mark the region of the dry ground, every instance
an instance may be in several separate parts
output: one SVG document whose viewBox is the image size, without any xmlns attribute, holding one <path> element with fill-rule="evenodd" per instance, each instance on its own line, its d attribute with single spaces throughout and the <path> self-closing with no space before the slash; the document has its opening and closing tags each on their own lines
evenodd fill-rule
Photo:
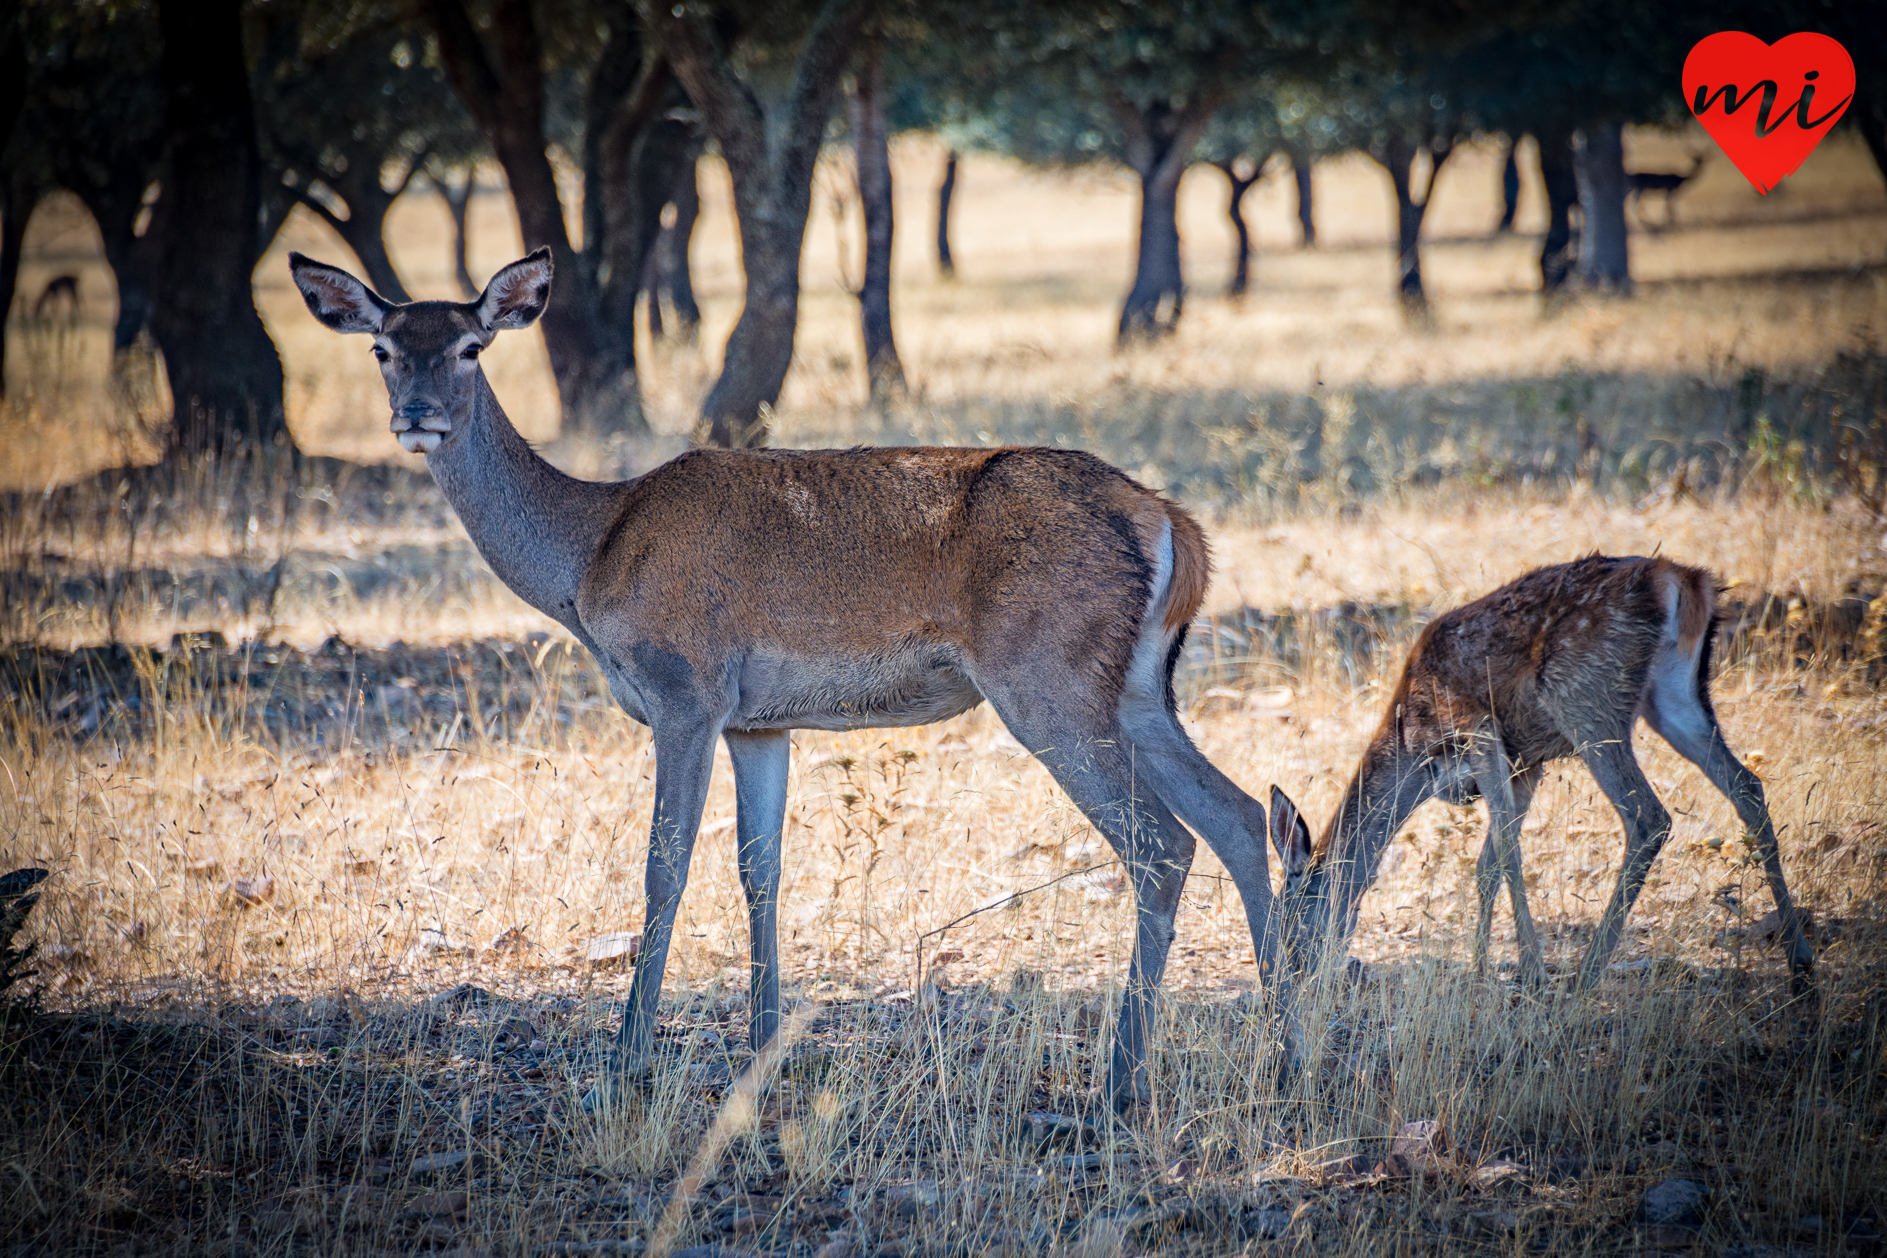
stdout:
<svg viewBox="0 0 1887 1258">
<path fill-rule="evenodd" d="M 0 1244 L 23 1253 L 637 1253 L 648 1247 L 791 1254 L 1346 1252 L 1872 1252 L 1887 1204 L 1887 942 L 1881 928 L 1887 841 L 1879 668 L 1883 521 L 1863 503 L 1875 465 L 1840 442 L 1881 423 L 1887 198 L 1857 149 L 1824 149 L 1781 199 L 1760 202 L 1718 165 L 1678 201 L 1680 229 L 1634 237 L 1641 295 L 1541 312 L 1526 288 L 1529 239 L 1482 241 L 1498 169 L 1480 152 L 1443 173 L 1429 261 L 1439 328 L 1406 330 L 1391 307 L 1381 177 L 1351 161 L 1320 170 L 1326 249 L 1293 252 L 1280 187 L 1259 190 L 1259 290 L 1240 308 L 1216 301 L 1217 176 L 1189 175 L 1186 230 L 1199 296 L 1175 342 L 1118 356 L 1106 347 L 1132 213 L 1119 179 L 1027 174 L 978 158 L 963 178 L 959 284 L 925 277 L 922 200 L 935 149 L 906 146 L 901 332 L 921 397 L 889 417 L 866 415 L 828 215 L 812 231 L 806 330 L 776 441 L 1029 440 L 1089 446 L 1190 501 L 1211 520 L 1220 574 L 1183 675 L 1188 722 L 1209 756 L 1254 793 L 1274 781 L 1326 817 L 1420 619 L 1538 564 L 1595 549 L 1666 553 L 1716 568 L 1750 612 L 1715 683 L 1729 738 L 1765 779 L 1793 886 L 1818 923 L 1820 1007 L 1792 1004 L 1734 814 L 1650 734 L 1639 751 L 1677 823 L 1603 987 L 1584 1000 L 1465 967 L 1481 810 L 1429 806 L 1390 851 L 1354 947 L 1369 976 L 1311 1002 L 1306 1068 L 1281 1082 L 1238 902 L 1203 850 L 1188 887 L 1154 1061 L 1155 1101 L 1124 1126 L 1084 1125 L 1125 967 L 1132 910 L 1112 856 L 987 711 L 927 729 L 797 738 L 781 941 L 802 1034 L 770 1088 L 744 1097 L 745 928 L 733 859 L 731 775 L 719 765 L 670 973 L 657 1081 L 599 1117 L 580 1112 L 630 974 L 585 958 L 592 939 L 636 926 L 653 765 L 646 733 L 610 708 L 586 659 L 488 577 L 435 491 L 388 448 L 364 353 L 301 325 L 275 256 L 258 271 L 258 298 L 285 348 L 297 434 L 313 452 L 397 466 L 317 465 L 258 485 L 205 476 L 164 493 L 126 475 L 43 493 L 139 449 L 103 376 L 95 268 L 76 326 L 31 325 L 6 414 L 4 560 L 8 651 L 0 662 L 0 864 L 53 870 L 34 916 L 41 1002 L 0 1026 Z M 1539 793 L 1524 841 L 1533 906 L 1557 969 L 1573 967 L 1620 857 L 1617 821 L 1583 770 L 1562 766 Z M 573 466 L 644 461 L 681 446 L 712 352 L 662 347 L 647 355 L 653 443 L 556 453 Z M 735 311 L 723 194 L 713 186 L 698 253 L 712 348 Z M 527 431 L 554 433 L 538 341 L 518 337 L 493 374 Z M 443 290 L 436 204 L 401 205 L 396 253 L 423 292 Z M 85 263 L 77 220 L 44 213 L 24 285 Z M 1645 1190 L 1675 1176 L 1710 1189 L 1688 1222 L 1642 1216 Z M 500 198 L 480 198 L 475 271 L 516 252 Z M 1448 1139 L 1387 1158 L 1403 1123 L 1434 1119 Z M 1638 136 L 1643 165 L 1682 165 L 1677 141 Z M 305 222 L 287 243 L 343 258 Z M 1503 910 L 1495 957 L 1514 955 Z"/>
</svg>

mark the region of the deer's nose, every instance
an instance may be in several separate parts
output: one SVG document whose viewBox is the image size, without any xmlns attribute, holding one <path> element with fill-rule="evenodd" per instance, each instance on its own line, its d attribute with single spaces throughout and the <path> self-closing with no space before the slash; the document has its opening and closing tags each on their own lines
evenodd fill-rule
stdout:
<svg viewBox="0 0 1887 1258">
<path fill-rule="evenodd" d="M 440 413 L 441 409 L 437 404 L 429 401 L 419 400 L 405 403 L 397 413 L 409 422 L 414 423 L 430 418 Z"/>
</svg>

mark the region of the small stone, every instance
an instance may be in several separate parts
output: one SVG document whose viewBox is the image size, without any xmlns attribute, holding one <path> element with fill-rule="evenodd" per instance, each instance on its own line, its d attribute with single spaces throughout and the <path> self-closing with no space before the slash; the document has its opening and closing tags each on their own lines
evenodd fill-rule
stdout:
<svg viewBox="0 0 1887 1258">
<path fill-rule="evenodd" d="M 816 1251 L 815 1258 L 851 1258 L 858 1246 L 855 1238 L 849 1234 L 833 1235 Z"/>
<path fill-rule="evenodd" d="M 410 1168 L 410 1173 L 416 1176 L 434 1174 L 455 1169 L 465 1165 L 470 1159 L 470 1152 L 466 1150 L 456 1150 L 422 1156 L 414 1160 Z"/>
<path fill-rule="evenodd" d="M 612 932 L 594 937 L 585 947 L 585 958 L 591 965 L 620 964 L 632 964 L 638 956 L 641 944 L 640 933 Z"/>
<path fill-rule="evenodd" d="M 1188 1184 L 1197 1178 L 1202 1168 L 1202 1162 L 1194 1157 L 1176 1161 L 1167 1168 L 1164 1177 L 1166 1183 L 1176 1185 Z"/>
<path fill-rule="evenodd" d="M 455 1010 L 489 1005 L 494 998 L 489 991 L 468 983 L 459 985 L 433 996 L 428 1003 L 434 1010 Z"/>
<path fill-rule="evenodd" d="M 236 879 L 229 883 L 226 890 L 230 898 L 241 908 L 256 908 L 272 900 L 275 893 L 275 880 L 266 874 L 250 878 Z"/>
<path fill-rule="evenodd" d="M 1439 1120 L 1421 1120 L 1402 1124 L 1392 1138 L 1389 1151 L 1391 1156 L 1418 1157 L 1438 1157 L 1446 1154 L 1450 1148 L 1445 1125 Z"/>
<path fill-rule="evenodd" d="M 407 955 L 409 959 L 421 959 L 435 955 L 450 955 L 466 952 L 466 948 L 450 943 L 443 931 L 435 928 L 426 928 L 421 931 L 418 939 Z"/>
<path fill-rule="evenodd" d="M 1702 1205 L 1710 1191 L 1708 1187 L 1694 1181 L 1678 1178 L 1669 1178 L 1647 1190 L 1641 1202 L 1639 1213 L 1642 1221 L 1649 1225 L 1668 1225 L 1693 1226 L 1702 1222 Z"/>
<path fill-rule="evenodd" d="M 489 940 L 482 951 L 489 955 L 502 955 L 528 951 L 533 946 L 527 935 L 526 928 L 520 925 L 506 929 Z"/>
<path fill-rule="evenodd" d="M 1487 1191 L 1504 1186 L 1517 1186 L 1523 1184 L 1528 1174 L 1527 1167 L 1509 1160 L 1500 1160 L 1485 1165 L 1477 1169 L 1471 1177 L 1470 1182 L 1477 1189 Z"/>
</svg>

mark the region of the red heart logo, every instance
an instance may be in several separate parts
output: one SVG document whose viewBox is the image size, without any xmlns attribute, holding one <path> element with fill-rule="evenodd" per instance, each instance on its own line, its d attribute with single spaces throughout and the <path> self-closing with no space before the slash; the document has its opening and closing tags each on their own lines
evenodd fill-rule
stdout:
<svg viewBox="0 0 1887 1258">
<path fill-rule="evenodd" d="M 1745 32 L 1726 30 L 1700 40 L 1688 54 L 1681 76 L 1687 104 L 1718 145 L 1750 182 L 1764 195 L 1798 167 L 1845 111 L 1855 89 L 1855 70 L 1849 54 L 1839 42 L 1820 33 L 1798 32 L 1769 45 Z"/>
</svg>

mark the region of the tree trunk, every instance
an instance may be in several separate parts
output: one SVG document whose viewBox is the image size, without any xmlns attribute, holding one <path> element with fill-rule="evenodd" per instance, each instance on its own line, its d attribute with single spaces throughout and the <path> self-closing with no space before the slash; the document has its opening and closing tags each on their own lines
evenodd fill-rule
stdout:
<svg viewBox="0 0 1887 1258">
<path fill-rule="evenodd" d="M 29 193 L 18 176 L 0 179 L 0 398 L 6 395 L 6 364 L 7 332 L 16 290 L 26 222 L 30 215 Z"/>
<path fill-rule="evenodd" d="M 946 277 L 954 277 L 955 270 L 950 241 L 950 224 L 951 208 L 957 176 L 959 154 L 954 148 L 947 153 L 944 175 L 937 194 L 937 220 L 936 243 L 939 272 Z"/>
<path fill-rule="evenodd" d="M 300 166 L 301 182 L 295 191 L 297 200 L 324 220 L 337 232 L 359 260 L 369 286 L 389 301 L 404 304 L 412 300 L 392 263 L 384 238 L 384 220 L 398 193 L 388 193 L 380 184 L 378 169 L 370 154 L 349 154 L 348 170 L 331 177 L 312 165 Z M 312 195 L 309 185 L 317 175 L 346 205 L 349 217 L 341 219 Z"/>
<path fill-rule="evenodd" d="M 107 263 L 112 270 L 118 291 L 119 307 L 114 329 L 114 351 L 120 353 L 133 347 L 150 322 L 153 301 L 152 288 L 161 253 L 158 233 L 149 227 L 140 235 L 138 225 L 145 211 L 143 174 L 128 170 L 113 171 L 103 184 L 72 181 L 73 188 L 97 223 Z M 153 207 L 152 226 L 157 215 Z"/>
<path fill-rule="evenodd" d="M 663 285 L 667 292 L 678 338 L 690 344 L 696 339 L 701 316 L 692 286 L 690 251 L 693 233 L 699 217 L 698 159 L 699 141 L 693 147 L 677 180 L 672 202 L 675 212 L 673 223 L 664 229 L 657 246 Z"/>
<path fill-rule="evenodd" d="M 497 0 L 490 15 L 499 64 L 494 66 L 461 0 L 425 0 L 447 75 L 505 172 L 526 250 L 550 247 L 555 275 L 550 303 L 540 321 L 553 374 L 557 382 L 565 432 L 646 432 L 635 371 L 633 336 L 619 335 L 629 324 L 602 318 L 596 263 L 601 243 L 585 257 L 571 244 L 546 143 L 542 47 L 528 0 Z"/>
<path fill-rule="evenodd" d="M 1422 148 L 1405 135 L 1395 134 L 1384 142 L 1370 145 L 1370 154 L 1390 175 L 1396 194 L 1398 209 L 1398 296 L 1406 311 L 1413 317 L 1426 317 L 1428 308 L 1421 271 L 1420 230 L 1440 170 L 1452 151 L 1452 144 L 1429 148 L 1432 162 L 1427 183 L 1419 200 L 1415 196 L 1412 180 L 1414 159 Z"/>
<path fill-rule="evenodd" d="M 1297 216 L 1300 224 L 1303 246 L 1312 247 L 1317 243 L 1313 213 L 1312 160 L 1307 150 L 1294 146 L 1289 150 L 1297 198 Z"/>
<path fill-rule="evenodd" d="M 753 91 L 738 78 L 704 16 L 688 8 L 645 0 L 638 9 L 661 40 L 670 64 L 721 150 L 732 179 L 746 285 L 743 308 L 725 349 L 722 372 L 702 405 L 710 442 L 727 446 L 764 444 L 767 413 L 777 401 L 792 359 L 798 309 L 800 256 L 811 197 L 811 181 L 825 127 L 835 104 L 841 77 L 863 17 L 863 0 L 824 0 L 800 49 L 788 99 L 772 126 Z"/>
<path fill-rule="evenodd" d="M 251 273 L 261 248 L 257 229 L 262 171 L 243 49 L 240 0 L 161 0 L 158 7 L 170 166 L 158 207 L 164 247 L 158 270 L 151 330 L 163 352 L 173 400 L 169 448 L 172 457 L 231 452 L 243 444 L 287 441 L 280 359 L 254 307 Z"/>
<path fill-rule="evenodd" d="M 445 201 L 454 225 L 453 252 L 454 275 L 461 291 L 468 301 L 480 295 L 480 287 L 474 283 L 467 265 L 467 221 L 470 201 L 476 188 L 476 168 L 467 168 L 463 183 L 456 188 L 447 180 L 436 176 L 432 178 L 433 184 Z"/>
<path fill-rule="evenodd" d="M 1216 107 L 1216 99 L 1198 98 L 1176 110 L 1162 104 L 1144 111 L 1117 94 L 1109 102 L 1127 135 L 1126 160 L 1141 178 L 1141 208 L 1135 281 L 1123 304 L 1117 335 L 1118 344 L 1170 334 L 1176 327 L 1183 308 L 1184 291 L 1177 220 L 1177 189 L 1194 146 Z"/>
<path fill-rule="evenodd" d="M 1569 135 L 1562 132 L 1543 131 L 1536 134 L 1542 177 L 1548 204 L 1548 224 L 1540 256 L 1542 291 L 1550 294 L 1563 287 L 1576 261 L 1577 244 L 1572 235 L 1571 208 L 1577 199 L 1577 182 L 1574 175 Z"/>
<path fill-rule="evenodd" d="M 1629 294 L 1631 289 L 1624 203 L 1628 182 L 1623 166 L 1621 128 L 1613 123 L 1585 128 L 1575 139 L 1573 158 L 1582 222 L 1578 275 L 1583 285 Z"/>
<path fill-rule="evenodd" d="M 892 272 L 894 222 L 892 177 L 889 163 L 882 35 L 875 30 L 863 40 L 861 62 L 852 101 L 852 124 L 856 150 L 857 180 L 864 223 L 865 253 L 862 284 L 859 295 L 864 352 L 871 405 L 878 408 L 905 391 L 906 382 L 893 335 L 890 288 Z"/>
<path fill-rule="evenodd" d="M 1254 166 L 1251 176 L 1241 178 L 1233 161 L 1211 163 L 1227 177 L 1229 186 L 1228 214 L 1235 232 L 1235 261 L 1234 272 L 1227 289 L 1227 296 L 1238 297 L 1247 294 L 1249 282 L 1250 233 L 1242 212 L 1242 200 L 1247 191 L 1256 183 L 1261 173 L 1261 168 Z"/>
<path fill-rule="evenodd" d="M 1518 139 L 1509 142 L 1506 151 L 1502 175 L 1503 212 L 1497 228 L 1497 233 L 1504 233 L 1512 231 L 1518 204 L 1521 182 L 1518 169 L 1516 152 Z"/>
</svg>

